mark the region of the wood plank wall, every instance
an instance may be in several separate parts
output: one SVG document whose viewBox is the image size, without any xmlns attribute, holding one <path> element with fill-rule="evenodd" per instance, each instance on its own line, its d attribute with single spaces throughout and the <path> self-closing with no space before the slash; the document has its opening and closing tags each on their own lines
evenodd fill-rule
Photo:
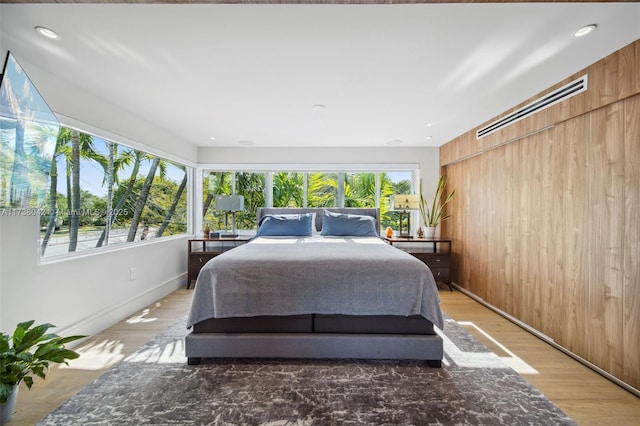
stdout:
<svg viewBox="0 0 640 426">
<path fill-rule="evenodd" d="M 457 191 L 449 208 L 452 218 L 443 223 L 442 235 L 453 238 L 452 280 L 493 305 L 549 336 L 557 343 L 639 390 L 640 388 L 640 193 L 640 45 L 640 39 L 519 105 L 515 109 L 583 75 L 588 74 L 587 91 L 479 140 L 475 139 L 475 129 L 442 146 L 440 152 L 441 167 L 448 180 L 448 189 Z"/>
</svg>

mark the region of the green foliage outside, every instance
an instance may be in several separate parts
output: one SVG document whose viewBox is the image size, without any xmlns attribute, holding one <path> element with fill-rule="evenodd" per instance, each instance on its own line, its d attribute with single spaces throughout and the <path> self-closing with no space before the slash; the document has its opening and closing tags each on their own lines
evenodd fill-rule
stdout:
<svg viewBox="0 0 640 426">
<path fill-rule="evenodd" d="M 303 182 L 304 180 L 303 173 L 299 172 L 279 172 L 273 174 L 273 207 L 304 207 L 303 192 Z"/>
<path fill-rule="evenodd" d="M 412 184 L 410 180 L 404 180 L 394 183 L 387 173 L 355 172 L 344 174 L 344 207 L 376 207 L 376 198 L 379 198 L 382 230 L 388 226 L 396 227 L 398 220 L 397 213 L 390 210 L 389 198 L 392 194 L 411 193 Z M 256 228 L 256 209 L 265 205 L 266 173 L 235 172 L 235 194 L 245 196 L 245 210 L 236 214 L 236 229 L 252 230 Z M 220 172 L 207 172 L 204 177 L 203 212 L 204 224 L 215 230 L 224 229 L 224 215 L 215 211 L 214 204 L 215 195 L 232 195 L 233 172 Z M 306 208 L 338 207 L 339 172 L 306 172 L 307 190 Z M 273 184 L 273 207 L 305 207 L 304 193 L 305 172 L 276 172 L 272 174 Z M 379 179 L 379 194 L 376 193 L 376 174 Z"/>
<path fill-rule="evenodd" d="M 307 197 L 308 201 L 307 206 L 315 208 L 328 207 L 336 207 L 338 203 L 338 174 L 334 172 L 335 173 L 312 172 L 314 173 L 308 173 L 308 192 Z"/>
</svg>

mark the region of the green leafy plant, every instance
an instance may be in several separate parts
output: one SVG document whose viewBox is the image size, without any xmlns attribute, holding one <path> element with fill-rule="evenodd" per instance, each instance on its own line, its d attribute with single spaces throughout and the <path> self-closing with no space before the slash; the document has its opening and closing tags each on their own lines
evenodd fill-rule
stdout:
<svg viewBox="0 0 640 426">
<path fill-rule="evenodd" d="M 439 179 L 431 207 L 430 209 L 422 193 L 422 187 L 420 191 L 420 204 L 419 204 L 421 216 L 425 227 L 435 227 L 442 221 L 450 217 L 450 215 L 444 213 L 444 209 L 454 196 L 455 190 L 448 194 L 442 202 L 442 196 L 446 186 L 446 178 L 443 174 Z"/>
<path fill-rule="evenodd" d="M 32 375 L 45 379 L 50 363 L 64 363 L 68 365 L 68 360 L 78 358 L 79 354 L 64 347 L 65 344 L 85 337 L 80 335 L 65 337 L 61 337 L 56 334 L 46 332 L 51 328 L 55 326 L 50 323 L 33 326 L 34 320 L 18 324 L 12 337 L 3 333 L 0 339 L 0 403 L 6 402 L 12 391 L 14 386 L 23 381 L 30 390 L 34 381 Z"/>
</svg>

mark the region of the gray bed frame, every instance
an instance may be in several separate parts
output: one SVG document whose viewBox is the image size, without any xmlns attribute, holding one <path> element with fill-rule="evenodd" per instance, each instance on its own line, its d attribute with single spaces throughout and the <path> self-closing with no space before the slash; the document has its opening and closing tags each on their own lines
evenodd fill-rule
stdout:
<svg viewBox="0 0 640 426">
<path fill-rule="evenodd" d="M 420 316 L 403 317 L 381 316 L 314 315 L 283 317 L 263 317 L 210 319 L 194 325 L 193 330 L 185 337 L 185 350 L 189 365 L 199 364 L 203 358 L 293 358 L 316 359 L 376 359 L 423 360 L 433 367 L 440 367 L 443 356 L 443 342 L 431 322 Z M 265 215 L 316 212 L 316 227 L 320 231 L 323 209 L 300 209 L 262 208 L 258 211 L 258 221 Z M 363 208 L 330 208 L 329 211 L 374 216 L 378 230 L 380 218 L 379 209 Z"/>
</svg>

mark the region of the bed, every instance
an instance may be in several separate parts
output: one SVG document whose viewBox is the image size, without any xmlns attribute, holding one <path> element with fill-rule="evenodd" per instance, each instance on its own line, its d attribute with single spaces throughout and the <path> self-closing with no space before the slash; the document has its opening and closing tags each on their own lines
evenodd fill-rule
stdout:
<svg viewBox="0 0 640 426">
<path fill-rule="evenodd" d="M 200 363 L 202 358 L 254 358 L 397 359 L 425 360 L 431 366 L 440 367 L 443 354 L 443 342 L 435 327 L 442 329 L 443 320 L 436 283 L 428 267 L 412 256 L 387 244 L 379 238 L 379 209 L 285 209 L 263 208 L 258 211 L 258 234 L 249 242 L 213 258 L 201 270 L 197 279 L 187 325 L 192 331 L 185 337 L 185 350 L 189 365 Z"/>
</svg>

